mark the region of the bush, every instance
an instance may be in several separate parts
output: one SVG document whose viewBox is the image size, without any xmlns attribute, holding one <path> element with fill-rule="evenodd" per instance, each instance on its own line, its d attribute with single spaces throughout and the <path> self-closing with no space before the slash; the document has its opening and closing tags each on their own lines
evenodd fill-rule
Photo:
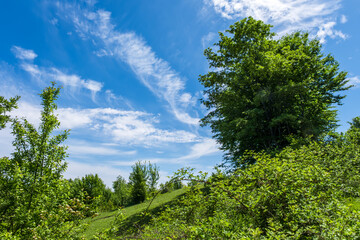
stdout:
<svg viewBox="0 0 360 240">
<path fill-rule="evenodd" d="M 206 192 L 201 185 L 196 185 L 175 205 L 166 211 L 149 226 L 144 230 L 143 238 L 156 238 L 219 239 L 356 239 L 360 234 L 360 211 L 350 210 L 344 203 L 344 197 L 358 195 L 359 185 L 360 150 L 355 140 L 358 140 L 359 132 L 353 131 L 346 134 L 334 136 L 332 140 L 327 142 L 313 142 L 308 145 L 293 149 L 289 147 L 274 157 L 263 153 L 247 152 L 245 157 L 250 157 L 256 159 L 256 164 L 252 165 L 245 169 L 239 169 L 229 176 L 225 176 L 220 171 L 205 181 L 203 176 L 195 176 L 187 170 L 180 170 L 175 177 L 206 183 Z"/>
</svg>

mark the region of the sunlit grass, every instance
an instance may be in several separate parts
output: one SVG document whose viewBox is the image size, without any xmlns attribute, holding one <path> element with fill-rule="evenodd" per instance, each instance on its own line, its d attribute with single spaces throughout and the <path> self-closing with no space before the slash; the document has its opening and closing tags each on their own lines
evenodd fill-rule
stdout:
<svg viewBox="0 0 360 240">
<path fill-rule="evenodd" d="M 110 211 L 108 212 L 102 212 L 97 216 L 93 218 L 89 218 L 85 220 L 89 223 L 89 225 L 85 234 L 86 239 L 91 239 L 95 234 L 104 230 L 110 227 L 111 223 L 114 219 L 117 211 Z M 161 206 L 173 200 L 177 197 L 185 193 L 186 189 L 185 188 L 176 190 L 169 193 L 161 194 L 157 196 L 151 204 L 149 209 L 153 209 L 157 207 Z M 123 212 L 126 218 L 140 213 L 144 210 L 149 206 L 150 201 L 146 201 L 146 202 L 124 208 Z"/>
</svg>

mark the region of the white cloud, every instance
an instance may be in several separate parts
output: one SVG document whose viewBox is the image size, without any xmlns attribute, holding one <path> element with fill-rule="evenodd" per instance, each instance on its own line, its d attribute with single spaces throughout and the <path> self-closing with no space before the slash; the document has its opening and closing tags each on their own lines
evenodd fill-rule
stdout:
<svg viewBox="0 0 360 240">
<path fill-rule="evenodd" d="M 13 46 L 11 49 L 11 50 L 14 54 L 16 58 L 23 60 L 34 60 L 37 56 L 37 54 L 32 50 L 25 49 L 18 46 Z"/>
<path fill-rule="evenodd" d="M 89 79 L 83 79 L 79 76 L 74 74 L 67 74 L 55 68 L 46 69 L 44 68 L 42 72 L 42 75 L 54 80 L 60 82 L 66 86 L 69 86 L 73 88 L 83 88 L 87 89 L 91 91 L 93 101 L 95 101 L 95 97 L 96 93 L 100 91 L 103 87 L 103 83 L 99 82 Z"/>
<path fill-rule="evenodd" d="M 348 85 L 353 85 L 354 87 L 358 87 L 360 84 L 360 77 L 358 76 L 354 76 L 347 79 L 349 80 Z"/>
<path fill-rule="evenodd" d="M 32 124 L 36 127 L 37 127 L 40 125 L 41 119 L 40 121 L 41 115 L 41 106 L 28 103 L 20 100 L 18 104 L 18 108 L 10 112 L 10 115 L 13 117 L 21 118 L 25 118 L 28 122 Z"/>
<path fill-rule="evenodd" d="M 54 19 L 49 20 L 49 23 L 53 25 L 57 25 L 58 23 L 58 19 L 56 18 L 52 18 Z"/>
<path fill-rule="evenodd" d="M 68 74 L 56 68 L 52 67 L 51 68 L 41 67 L 33 63 L 26 61 L 27 60 L 33 60 L 37 55 L 33 50 L 29 50 L 21 48 L 22 47 L 13 46 L 11 50 L 15 55 L 15 56 L 24 61 L 20 65 L 22 69 L 29 73 L 31 76 L 39 81 L 56 81 L 61 83 L 65 85 L 65 87 L 69 87 L 73 89 L 84 88 L 90 91 L 91 93 L 92 100 L 95 101 L 95 97 L 96 93 L 100 91 L 103 87 L 103 83 L 89 79 L 83 79 L 79 76 L 75 74 Z"/>
<path fill-rule="evenodd" d="M 236 19 L 242 17 L 252 16 L 256 19 L 260 19 L 267 23 L 274 24 L 278 29 L 278 33 L 281 35 L 298 30 L 304 30 L 312 32 L 319 32 L 322 42 L 328 36 L 332 38 L 339 37 L 343 39 L 347 36 L 338 30 L 333 30 L 336 17 L 336 12 L 341 6 L 340 4 L 342 0 L 203 0 L 209 5 L 214 7 L 215 11 L 225 18 L 230 19 Z M 342 17 L 340 21 L 343 22 L 345 18 Z"/>
<path fill-rule="evenodd" d="M 125 97 L 115 95 L 111 90 L 106 90 L 105 93 L 107 102 L 110 104 L 116 103 L 115 104 L 123 106 L 123 105 L 130 109 L 134 109 L 131 103 L 128 99 L 124 98 Z"/>
<path fill-rule="evenodd" d="M 210 155 L 220 152 L 219 147 L 219 146 L 214 139 L 206 138 L 202 140 L 202 142 L 194 144 L 191 148 L 191 149 L 190 153 L 182 157 L 176 159 L 177 161 L 188 160 L 195 160 L 200 158 L 204 156 Z"/>
<path fill-rule="evenodd" d="M 81 9 L 73 5 L 67 4 L 60 6 L 61 14 L 72 21 L 78 34 L 85 39 L 91 38 L 102 45 L 95 54 L 99 56 L 112 56 L 128 64 L 139 80 L 151 91 L 158 97 L 165 100 L 169 105 L 171 111 L 177 119 L 185 123 L 197 125 L 200 119 L 192 117 L 185 111 L 185 107 L 181 104 L 182 97 L 184 93 L 185 84 L 183 79 L 170 66 L 167 62 L 157 56 L 142 38 L 132 32 L 122 33 L 116 30 L 114 25 L 111 22 L 111 12 L 100 10 L 94 12 L 85 9 Z"/>
<path fill-rule="evenodd" d="M 336 30 L 334 30 L 334 26 L 337 24 L 334 22 L 328 22 L 326 23 L 325 23 L 319 27 L 319 32 L 318 30 L 317 36 L 320 40 L 321 43 L 324 43 L 327 36 L 333 39 L 337 38 L 335 37 L 340 37 L 341 39 L 345 39 L 348 37 L 340 31 Z"/>
<path fill-rule="evenodd" d="M 126 155 L 132 155 L 136 154 L 136 151 L 123 151 L 116 149 L 104 146 L 94 146 L 94 145 L 83 142 L 79 142 L 77 143 L 71 142 L 71 144 L 68 144 L 68 152 L 70 155 L 70 157 L 77 155 L 83 155 L 81 156 L 88 155 L 109 156 L 117 155 L 121 156 Z"/>
<path fill-rule="evenodd" d="M 89 90 L 91 93 L 92 100 L 95 101 L 95 97 L 98 92 L 102 89 L 103 83 L 99 82 L 89 79 L 83 79 L 79 76 L 75 74 L 68 74 L 58 69 L 53 67 L 49 68 L 41 67 L 31 63 L 22 63 L 21 65 L 22 69 L 29 73 L 31 76 L 41 82 L 46 81 L 55 81 L 61 84 L 74 90 L 82 88 Z"/>
<path fill-rule="evenodd" d="M 14 97 L 17 95 L 21 96 L 22 98 L 26 97 L 27 94 L 28 96 L 28 92 L 23 90 L 25 89 L 23 88 L 28 88 L 28 86 L 19 81 L 20 76 L 18 76 L 13 67 L 7 63 L 3 62 L 0 61 L 0 95 L 6 98 L 9 98 Z"/>
<path fill-rule="evenodd" d="M 165 143 L 187 143 L 199 141 L 198 136 L 193 133 L 181 130 L 168 130 L 160 129 L 155 126 L 158 122 L 157 118 L 153 115 L 145 112 L 137 111 L 127 111 L 110 108 L 77 109 L 71 108 L 59 108 L 56 112 L 57 115 L 61 124 L 59 129 L 87 129 L 104 134 L 112 138 L 115 142 L 123 145 L 154 146 Z M 11 112 L 12 116 L 24 117 L 26 119 L 37 127 L 40 125 L 41 106 L 31 104 L 26 102 L 20 101 L 19 108 Z M 100 148 L 95 151 L 101 150 Z"/>
<path fill-rule="evenodd" d="M 68 167 L 65 173 L 64 172 L 64 177 L 70 179 L 79 178 L 83 177 L 88 174 L 98 174 L 99 176 L 104 182 L 107 186 L 108 187 L 112 187 L 112 182 L 116 180 L 117 176 L 121 175 L 123 178 L 127 179 L 130 173 L 130 169 L 125 170 L 117 168 L 106 163 L 102 164 L 96 163 L 86 163 L 69 160 L 68 163 Z"/>
<path fill-rule="evenodd" d="M 9 157 L 13 149 L 12 143 L 14 139 L 13 135 L 11 134 L 12 130 L 8 127 L 7 128 L 0 130 L 0 158 L 5 156 Z"/>
<path fill-rule="evenodd" d="M 179 164 L 179 163 L 183 165 L 186 164 L 198 165 L 197 163 L 192 160 L 196 160 L 201 158 L 207 156 L 213 155 L 217 153 L 222 153 L 219 149 L 220 146 L 218 145 L 214 139 L 206 138 L 204 138 L 199 141 L 201 142 L 195 143 L 192 147 L 191 145 L 190 151 L 189 153 L 180 157 L 172 158 L 157 158 L 145 159 L 145 161 L 149 161 L 155 163 L 166 163 Z"/>
<path fill-rule="evenodd" d="M 341 15 L 340 22 L 343 24 L 347 22 L 347 17 L 345 15 Z"/>
</svg>

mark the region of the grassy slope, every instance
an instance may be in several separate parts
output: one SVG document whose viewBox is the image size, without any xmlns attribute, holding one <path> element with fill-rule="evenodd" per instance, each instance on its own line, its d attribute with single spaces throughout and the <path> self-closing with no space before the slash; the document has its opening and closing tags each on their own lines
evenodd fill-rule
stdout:
<svg viewBox="0 0 360 240">
<path fill-rule="evenodd" d="M 100 213 L 97 217 L 86 219 L 89 223 L 89 227 L 85 233 L 86 239 L 91 239 L 93 235 L 99 232 L 108 228 L 115 217 L 116 211 L 111 211 L 109 212 L 104 212 Z M 186 189 L 184 188 L 182 189 L 176 190 L 172 192 L 158 195 L 151 204 L 150 209 L 154 209 L 155 208 L 163 205 L 173 200 L 177 197 L 185 193 Z M 124 208 L 123 211 L 126 217 L 134 216 L 144 210 L 149 206 L 150 201 L 148 201 L 143 203 Z"/>
</svg>

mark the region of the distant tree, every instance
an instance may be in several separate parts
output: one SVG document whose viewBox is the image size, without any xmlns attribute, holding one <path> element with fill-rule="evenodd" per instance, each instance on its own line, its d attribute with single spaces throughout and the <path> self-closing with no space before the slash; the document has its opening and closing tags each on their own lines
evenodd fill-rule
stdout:
<svg viewBox="0 0 360 240">
<path fill-rule="evenodd" d="M 118 176 L 116 180 L 113 183 L 114 194 L 115 204 L 121 206 L 125 206 L 129 204 L 130 198 L 130 186 L 122 176 Z"/>
<path fill-rule="evenodd" d="M 99 198 L 99 197 L 103 196 L 106 186 L 102 180 L 98 175 L 99 174 L 88 174 L 81 178 L 81 180 L 83 189 L 91 199 Z"/>
<path fill-rule="evenodd" d="M 149 177 L 146 165 L 138 161 L 138 163 L 137 161 L 133 167 L 132 165 L 132 172 L 131 172 L 129 177 L 129 181 L 131 185 L 131 199 L 133 204 L 137 204 L 142 202 L 146 200 L 147 196 L 148 189 L 147 182 L 149 178 Z"/>
<path fill-rule="evenodd" d="M 100 204 L 100 209 L 104 211 L 105 210 L 113 210 L 115 206 L 114 204 L 115 198 L 115 197 L 114 193 L 111 188 L 107 187 L 106 187 L 103 192 L 103 194 L 101 200 L 104 203 Z"/>
<path fill-rule="evenodd" d="M 323 56 L 321 43 L 316 39 L 309 39 L 309 33 L 296 32 L 274 40 L 275 33 L 271 32 L 271 26 L 250 17 L 235 23 L 224 33 L 220 33 L 220 41 L 214 44 L 216 49 L 207 48 L 204 53 L 208 60 L 212 71 L 200 76 L 199 81 L 205 86 L 204 97 L 201 102 L 211 111 L 201 121 L 203 126 L 209 124 L 216 140 L 226 152 L 225 160 L 235 165 L 244 164 L 237 161 L 247 149 L 258 151 L 264 149 L 268 152 L 279 150 L 290 144 L 289 137 L 302 138 L 310 137 L 315 140 L 336 127 L 336 111 L 333 106 L 339 103 L 345 96 L 338 93 L 351 87 L 346 85 L 346 72 L 339 72 L 339 63 L 330 55 Z"/>
<path fill-rule="evenodd" d="M 139 161 L 132 167 L 132 172 L 129 177 L 129 183 L 131 187 L 131 203 L 136 204 L 145 201 L 149 194 L 153 193 L 155 191 L 157 183 L 159 179 L 159 168 L 154 164 L 149 163 L 148 165 Z"/>
<path fill-rule="evenodd" d="M 157 164 L 152 165 L 154 164 L 149 163 L 147 170 L 149 175 L 148 182 L 150 192 L 154 192 L 156 190 L 156 186 L 159 179 L 159 168 L 155 165 Z"/>
<path fill-rule="evenodd" d="M 84 214 L 87 216 L 91 216 L 100 210 L 108 210 L 113 209 L 113 202 L 114 194 L 110 188 L 107 188 L 102 179 L 96 174 L 88 174 L 81 178 L 76 178 L 73 180 L 69 180 L 70 187 L 71 191 L 70 198 L 74 198 L 78 199 L 86 205 L 86 207 L 84 210 Z"/>
</svg>

